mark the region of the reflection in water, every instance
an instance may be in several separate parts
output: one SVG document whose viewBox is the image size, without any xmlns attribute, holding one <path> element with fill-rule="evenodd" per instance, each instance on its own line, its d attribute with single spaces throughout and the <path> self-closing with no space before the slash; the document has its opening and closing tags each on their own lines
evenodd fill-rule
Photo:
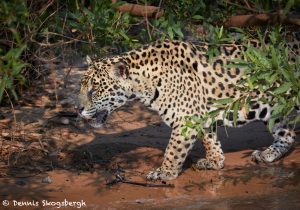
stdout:
<svg viewBox="0 0 300 210">
<path fill-rule="evenodd" d="M 202 171 L 201 175 L 208 177 L 211 177 L 210 181 L 204 178 L 200 181 L 193 181 L 189 184 L 183 187 L 186 192 L 190 192 L 196 189 L 200 191 L 204 191 L 209 192 L 213 196 L 222 196 L 227 186 L 238 187 L 242 184 L 246 185 L 255 183 L 257 184 L 261 184 L 261 187 L 257 186 L 258 187 L 257 191 L 263 192 L 267 189 L 264 189 L 266 185 L 270 187 L 281 188 L 294 187 L 300 184 L 300 168 L 298 164 L 292 163 L 287 167 L 282 164 L 270 165 L 269 166 L 253 165 L 225 169 L 219 172 L 215 171 Z"/>
<path fill-rule="evenodd" d="M 239 197 L 235 198 L 225 199 L 203 200 L 194 202 L 183 207 L 179 207 L 176 209 L 180 209 L 184 210 L 186 209 L 193 210 L 199 210 L 197 209 L 206 210 L 260 210 L 264 209 L 281 210 L 293 210 L 300 209 L 300 198 L 299 194 L 300 192 L 300 188 L 299 190 L 279 193 L 267 195 L 259 196 L 251 196 L 239 198 Z M 165 208 L 168 209 L 175 209 L 173 208 Z"/>
</svg>

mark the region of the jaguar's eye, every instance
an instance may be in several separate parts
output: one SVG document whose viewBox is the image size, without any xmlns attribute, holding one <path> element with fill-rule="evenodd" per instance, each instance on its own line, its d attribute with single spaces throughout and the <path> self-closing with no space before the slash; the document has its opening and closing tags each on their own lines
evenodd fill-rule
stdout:
<svg viewBox="0 0 300 210">
<path fill-rule="evenodd" d="M 94 93 L 94 89 L 92 89 L 88 91 L 87 95 L 89 99 L 91 99 Z"/>
</svg>

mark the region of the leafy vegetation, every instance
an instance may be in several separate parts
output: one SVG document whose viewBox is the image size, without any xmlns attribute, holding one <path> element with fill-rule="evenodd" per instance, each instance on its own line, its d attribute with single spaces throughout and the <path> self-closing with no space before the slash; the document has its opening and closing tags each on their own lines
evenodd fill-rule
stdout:
<svg viewBox="0 0 300 210">
<path fill-rule="evenodd" d="M 245 60 L 235 60 L 236 64 L 232 65 L 244 69 L 246 77 L 238 84 L 238 88 L 247 94 L 237 101 L 233 102 L 232 107 L 242 107 L 241 103 L 244 102 L 244 106 L 250 107 L 251 93 L 258 91 L 265 94 L 271 98 L 271 100 L 261 96 L 260 100 L 264 102 L 268 101 L 272 105 L 276 105 L 276 107 L 272 113 L 271 119 L 269 123 L 269 128 L 272 129 L 276 119 L 282 119 L 287 122 L 291 123 L 295 123 L 300 120 L 299 115 L 293 120 L 290 120 L 289 117 L 294 108 L 300 106 L 300 60 L 299 56 L 294 55 L 295 61 L 292 61 L 289 54 L 293 54 L 292 50 L 287 45 L 286 41 L 283 40 L 280 34 L 280 30 L 274 29 L 268 36 L 270 43 L 266 44 L 265 40 L 260 33 L 258 33 L 262 47 L 259 49 L 252 46 L 248 46 L 248 50 L 244 52 Z"/>
<path fill-rule="evenodd" d="M 269 129 L 272 130 L 276 120 L 279 119 L 284 123 L 293 125 L 300 121 L 300 114 L 292 114 L 295 108 L 300 106 L 300 57 L 296 55 L 292 56 L 293 52 L 289 47 L 281 35 L 281 27 L 276 27 L 264 38 L 260 32 L 258 32 L 259 41 L 262 45 L 259 49 L 250 44 L 247 45 L 247 50 L 243 52 L 244 59 L 233 59 L 228 67 L 243 69 L 245 75 L 237 85 L 236 88 L 244 94 L 237 99 L 229 98 L 220 99 L 214 101 L 215 110 L 208 113 L 200 118 L 196 116 L 190 116 L 186 117 L 185 127 L 182 131 L 184 136 L 188 136 L 188 129 L 195 129 L 200 137 L 204 135 L 206 128 L 215 126 L 216 121 L 216 117 L 221 115 L 224 121 L 231 112 L 234 124 L 236 127 L 238 114 L 241 109 L 245 109 L 245 115 L 249 114 L 250 105 L 251 101 L 256 93 L 264 93 L 258 100 L 264 103 L 268 103 L 276 108 L 271 112 L 271 118 L 268 124 Z"/>
<path fill-rule="evenodd" d="M 4 95 L 9 98 L 10 94 L 16 101 L 18 98 L 16 91 L 15 85 L 25 85 L 25 79 L 22 73 L 23 68 L 27 66 L 26 62 L 21 59 L 22 54 L 26 46 L 20 36 L 20 32 L 16 29 L 20 26 L 18 25 L 26 24 L 26 20 L 28 13 L 24 4 L 23 1 L 16 1 L 15 3 L 2 1 L 0 4 L 1 6 L 0 14 L 1 28 L 1 39 L 3 36 L 7 37 L 11 37 L 11 38 L 0 40 L 0 46 L 1 44 L 0 53 L 0 103 Z M 19 7 L 15 7 L 14 8 L 15 4 L 19 4 Z"/>
<path fill-rule="evenodd" d="M 94 1 L 90 4 L 85 6 L 86 1 L 72 0 L 67 1 L 55 0 L 43 0 L 39 1 L 29 0 L 12 0 L 14 1 L 5 0 L 0 2 L 0 87 L 0 103 L 9 99 L 18 101 L 18 93 L 24 85 L 28 84 L 27 79 L 39 77 L 47 62 L 52 61 L 54 56 L 58 60 L 65 56 L 64 53 L 65 46 L 73 48 L 80 48 L 84 51 L 92 51 L 97 53 L 97 50 L 106 45 L 115 46 L 123 46 L 132 47 L 133 39 L 127 34 L 130 26 L 135 20 L 127 14 L 122 14 L 114 8 L 109 0 L 99 1 Z"/>
</svg>

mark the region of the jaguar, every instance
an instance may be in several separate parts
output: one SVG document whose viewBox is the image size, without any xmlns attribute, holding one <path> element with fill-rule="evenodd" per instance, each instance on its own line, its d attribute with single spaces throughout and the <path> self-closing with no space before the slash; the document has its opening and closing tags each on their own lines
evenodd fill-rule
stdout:
<svg viewBox="0 0 300 210">
<path fill-rule="evenodd" d="M 186 116 L 196 116 L 200 117 L 215 109 L 213 105 L 213 100 L 228 98 L 239 98 L 243 93 L 235 86 L 243 77 L 243 69 L 228 66 L 229 61 L 235 58 L 243 58 L 243 52 L 247 47 L 234 44 L 223 45 L 219 47 L 220 55 L 210 60 L 208 54 L 209 44 L 174 40 L 166 40 L 155 42 L 119 55 L 102 58 L 91 58 L 87 56 L 88 69 L 82 77 L 80 90 L 78 111 L 80 116 L 86 120 L 90 125 L 96 128 L 101 127 L 112 112 L 129 101 L 138 100 L 151 109 L 157 111 L 161 118 L 172 130 L 170 139 L 165 152 L 163 161 L 160 167 L 148 173 L 147 180 L 172 180 L 177 178 L 187 157 L 198 137 L 195 131 L 190 131 L 190 138 L 184 137 L 181 132 L 184 125 Z M 295 140 L 295 132 L 291 129 L 284 126 L 279 119 L 271 132 L 274 138 L 273 143 L 264 150 L 255 150 L 252 154 L 252 160 L 268 163 L 278 160 L 290 150 Z M 198 169 L 223 169 L 225 157 L 215 130 L 208 126 L 201 140 L 205 149 L 205 158 L 198 159 L 194 166 Z M 258 100 L 265 94 L 258 91 L 253 94 L 249 111 L 246 115 L 242 109 L 238 111 L 237 126 L 242 126 L 254 121 L 259 120 L 268 124 L 272 110 L 275 108 L 268 103 Z M 289 47 L 293 50 L 292 60 L 299 56 L 300 46 L 300 39 L 298 35 L 295 41 L 289 43 Z M 234 126 L 233 118 L 223 119 L 220 114 L 219 118 L 225 126 Z M 259 43 L 254 43 L 255 47 L 259 47 Z"/>
</svg>

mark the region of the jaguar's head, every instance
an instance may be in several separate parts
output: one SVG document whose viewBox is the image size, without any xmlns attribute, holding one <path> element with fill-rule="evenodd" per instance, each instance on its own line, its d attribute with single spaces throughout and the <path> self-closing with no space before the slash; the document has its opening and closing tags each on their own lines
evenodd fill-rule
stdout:
<svg viewBox="0 0 300 210">
<path fill-rule="evenodd" d="M 105 59 L 93 61 L 87 56 L 88 70 L 83 76 L 81 82 L 81 86 L 79 96 L 79 102 L 78 109 L 79 115 L 87 121 L 91 126 L 96 127 L 100 127 L 106 120 L 109 115 L 116 109 L 126 103 L 130 96 L 128 89 L 128 82 L 129 72 L 128 67 L 126 63 L 119 59 Z"/>
</svg>

